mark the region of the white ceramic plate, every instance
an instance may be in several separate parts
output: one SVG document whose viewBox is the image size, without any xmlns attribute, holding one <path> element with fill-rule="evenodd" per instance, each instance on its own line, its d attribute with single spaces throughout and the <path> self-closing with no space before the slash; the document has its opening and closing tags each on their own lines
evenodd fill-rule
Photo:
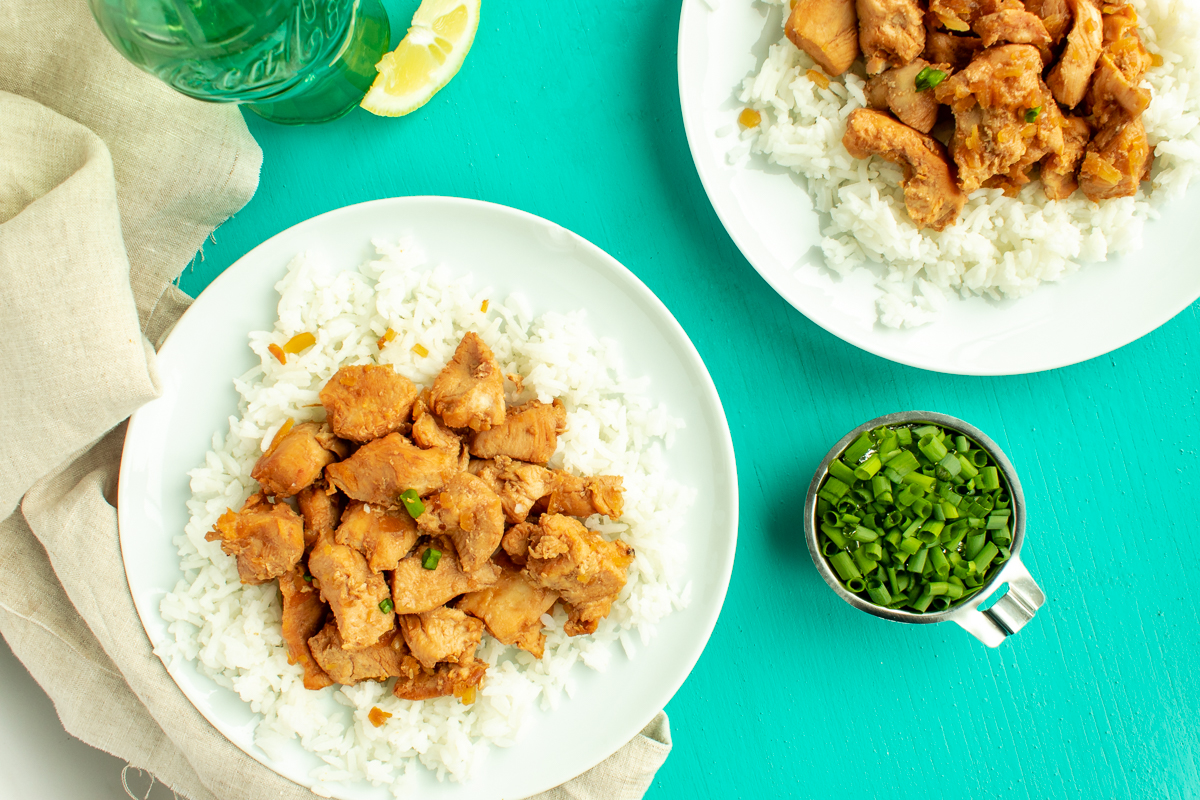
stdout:
<svg viewBox="0 0 1200 800">
<path fill-rule="evenodd" d="M 1200 193 L 1194 190 L 1145 228 L 1145 248 L 1133 254 L 1083 268 L 1059 284 L 1045 284 L 1024 300 L 998 302 L 977 298 L 955 303 L 934 322 L 920 328 L 897 331 L 872 323 L 875 291 L 867 282 L 837 279 L 826 269 L 818 246 L 820 221 L 803 186 L 792 174 L 757 155 L 741 166 L 730 166 L 726 154 L 740 142 L 736 134 L 721 137 L 717 133 L 733 125 L 742 106 L 736 100 L 743 79 L 759 69 L 770 45 L 781 39 L 780 8 L 748 0 L 683 0 L 678 47 L 679 88 L 685 129 L 698 172 L 717 214 L 744 256 L 780 295 L 815 323 L 851 344 L 894 361 L 941 372 L 984 375 L 1027 373 L 1073 364 L 1113 350 L 1155 329 L 1200 297 L 1200 271 L 1195 265 L 1200 249 Z"/>
<path fill-rule="evenodd" d="M 667 455 L 672 477 L 699 490 L 682 532 L 688 549 L 688 577 L 693 583 L 693 602 L 660 623 L 656 638 L 631 661 L 618 651 L 605 674 L 575 666 L 576 695 L 553 712 L 534 712 L 515 747 L 493 750 L 473 779 L 464 784 L 440 783 L 424 769 L 417 787 L 422 798 L 520 798 L 554 787 L 599 763 L 636 734 L 669 701 L 699 658 L 717 619 L 732 571 L 738 516 L 737 478 L 731 439 L 720 401 L 702 360 L 670 312 L 632 273 L 594 245 L 546 220 L 502 206 L 454 198 L 416 197 L 381 200 L 336 210 L 294 226 L 251 251 L 215 280 L 181 319 L 158 355 L 164 395 L 132 415 L 120 473 L 119 519 L 124 562 L 134 601 L 151 641 L 157 646 L 169 636 L 159 612 L 160 599 L 182 578 L 172 540 L 186 525 L 187 471 L 202 463 L 214 431 L 225 431 L 238 403 L 231 381 L 256 363 L 247 343 L 248 332 L 272 327 L 278 298 L 273 288 L 293 256 L 306 250 L 339 268 L 352 268 L 375 254 L 370 239 L 414 235 L 433 263 L 445 262 L 453 274 L 473 272 L 477 289 L 493 288 L 499 298 L 520 290 L 536 313 L 586 308 L 593 331 L 619 342 L 628 376 L 651 376 L 650 394 L 687 423 Z M 323 762 L 294 744 L 286 758 L 271 759 L 253 744 L 254 713 L 234 692 L 221 688 L 188 663 L 170 674 L 188 698 L 222 734 L 257 760 L 297 783 L 311 785 L 309 772 Z M 334 790 L 343 798 L 392 798 L 386 789 L 363 783 Z"/>
</svg>

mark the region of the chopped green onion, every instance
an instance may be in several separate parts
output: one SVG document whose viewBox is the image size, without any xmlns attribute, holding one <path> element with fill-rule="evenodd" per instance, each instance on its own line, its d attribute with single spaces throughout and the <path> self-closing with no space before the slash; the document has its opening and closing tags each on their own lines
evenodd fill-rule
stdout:
<svg viewBox="0 0 1200 800">
<path fill-rule="evenodd" d="M 425 507 L 418 494 L 414 489 L 408 489 L 400 494 L 399 499 L 402 504 L 414 520 L 421 516 L 424 513 Z"/>
<path fill-rule="evenodd" d="M 303 580 L 308 583 L 311 583 L 313 580 L 313 576 L 310 574 L 306 574 L 303 576 Z"/>
<path fill-rule="evenodd" d="M 861 577 L 861 576 L 848 551 L 844 550 L 829 558 L 830 565 L 835 569 L 842 580 L 847 582 L 854 578 Z"/>
<path fill-rule="evenodd" d="M 840 459 L 836 459 L 830 464 L 829 473 L 836 478 L 848 485 L 853 483 L 856 479 L 855 471 L 848 466 Z"/>
<path fill-rule="evenodd" d="M 825 524 L 821 526 L 821 531 L 840 549 L 847 549 L 848 540 L 843 531 L 832 525 Z"/>
<path fill-rule="evenodd" d="M 843 452 L 842 457 L 850 463 L 855 464 L 863 458 L 871 448 L 873 443 L 869 433 L 864 432 Z"/>
<path fill-rule="evenodd" d="M 379 603 L 379 608 L 382 613 L 386 614 L 391 613 L 394 609 L 394 605 L 392 600 L 388 598 Z"/>
<path fill-rule="evenodd" d="M 421 563 L 423 568 L 427 570 L 434 570 L 438 566 L 442 553 L 438 550 L 434 548 L 428 548 L 423 554 Z"/>
<path fill-rule="evenodd" d="M 1043 106 L 1038 106 L 1038 107 L 1027 109 L 1025 113 L 1024 118 L 1026 123 L 1034 123 L 1040 115 L 1042 111 Z"/>
<path fill-rule="evenodd" d="M 871 454 L 868 458 L 853 471 L 852 475 L 859 480 L 867 480 L 873 478 L 882 466 L 881 460 L 878 454 Z"/>
</svg>

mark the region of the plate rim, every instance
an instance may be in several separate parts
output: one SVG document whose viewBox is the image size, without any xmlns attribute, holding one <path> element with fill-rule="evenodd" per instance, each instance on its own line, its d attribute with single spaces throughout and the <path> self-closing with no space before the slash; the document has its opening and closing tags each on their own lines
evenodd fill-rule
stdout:
<svg viewBox="0 0 1200 800">
<path fill-rule="evenodd" d="M 740 502 L 736 458 L 728 419 L 712 376 L 689 335 L 660 298 L 621 261 L 583 236 L 544 217 L 500 203 L 451 195 L 407 195 L 372 199 L 334 208 L 297 222 L 261 241 L 222 271 L 199 294 L 172 327 L 155 354 L 156 361 L 168 347 L 180 322 L 192 311 L 211 286 L 231 283 L 237 267 L 282 240 L 295 236 L 303 227 L 316 226 L 343 215 L 354 215 L 368 209 L 425 204 L 473 208 L 491 214 L 513 218 L 523 224 L 544 226 L 564 233 L 608 270 L 607 278 L 636 295 L 656 313 L 647 315 L 658 326 L 664 326 L 681 347 L 689 367 L 701 380 L 701 408 L 707 407 L 715 423 L 716 465 L 726 464 L 732 480 L 727 482 L 728 496 L 721 500 L 730 509 L 728 530 L 719 532 L 724 543 L 716 576 L 720 591 L 714 592 L 711 612 L 702 619 L 702 635 L 694 639 L 694 656 L 662 693 L 662 704 L 651 704 L 610 751 L 565 779 L 541 782 L 531 795 L 547 791 L 587 772 L 603 762 L 635 738 L 673 698 L 691 674 L 711 639 L 728 594 L 734 565 L 740 516 Z M 130 554 L 121 533 L 122 509 L 131 509 L 133 488 L 130 480 L 123 480 L 131 451 L 137 441 L 139 415 L 165 398 L 169 389 L 164 387 L 163 394 L 131 413 L 123 445 L 118 481 L 118 533 L 126 579 L 143 632 L 153 648 L 157 646 L 147 619 L 133 589 L 130 577 Z M 311 790 L 315 781 L 300 781 L 283 773 L 256 752 L 241 745 L 226 732 L 225 727 L 210 717 L 178 678 L 165 658 L 155 656 L 174 684 L 192 706 L 225 740 L 280 777 Z M 232 693 L 237 702 L 244 703 L 234 691 L 218 684 L 202 672 L 201 677 L 219 691 Z M 148 610 L 158 624 L 163 622 L 156 606 Z M 466 786 L 481 779 L 477 774 L 457 785 Z M 370 782 L 359 780 L 354 783 L 371 787 Z M 474 275 L 477 269 L 468 267 L 467 272 Z M 531 713 L 544 713 L 538 706 Z"/>
<path fill-rule="evenodd" d="M 896 363 L 937 373 L 975 377 L 994 377 L 1033 374 L 1074 365 L 1107 355 L 1146 336 L 1171 321 L 1200 298 L 1200 287 L 1193 293 L 1181 293 L 1171 302 L 1166 302 L 1167 311 L 1133 326 L 1133 335 L 1122 334 L 1116 338 L 1124 341 L 1106 342 L 1102 349 L 1081 356 L 1064 354 L 1035 362 L 1029 366 L 1003 369 L 987 369 L 985 364 L 973 369 L 939 363 L 932 359 L 922 359 L 919 352 L 897 346 L 883 347 L 869 340 L 869 336 L 850 326 L 838 330 L 819 315 L 811 314 L 782 290 L 780 277 L 772 270 L 762 269 L 750 255 L 756 251 L 757 239 L 737 225 L 730 225 L 729 210 L 717 201 L 715 172 L 717 165 L 702 158 L 696 137 L 703 135 L 703 127 L 699 122 L 695 127 L 689 121 L 700 118 L 688 98 L 685 63 L 695 45 L 687 35 L 689 22 L 696 14 L 716 14 L 723 8 L 711 0 L 682 0 L 677 45 L 677 83 L 683 126 L 693 163 L 710 204 L 726 232 L 741 254 L 760 277 L 786 302 L 811 322 L 835 337 L 865 352 Z M 1144 248 L 1129 253 L 1109 253 L 1108 262 L 1114 257 L 1128 258 Z M 877 321 L 869 330 L 877 331 L 880 325 Z M 1058 282 L 1044 282 L 1050 286 L 1063 285 Z M 1154 212 L 1162 213 L 1163 207 L 1155 207 Z M 736 83 L 730 86 L 731 92 L 736 91 Z M 1189 195 L 1195 191 L 1195 186 L 1190 186 Z M 1094 262 L 1085 262 L 1080 267 L 1085 267 Z M 1146 223 L 1158 221 L 1147 218 Z"/>
</svg>

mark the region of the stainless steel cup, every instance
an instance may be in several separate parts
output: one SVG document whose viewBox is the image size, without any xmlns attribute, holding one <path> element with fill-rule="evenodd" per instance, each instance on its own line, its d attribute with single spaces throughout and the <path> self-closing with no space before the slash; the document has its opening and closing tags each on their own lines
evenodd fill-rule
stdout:
<svg viewBox="0 0 1200 800">
<path fill-rule="evenodd" d="M 1044 603 L 1045 596 L 1019 558 L 1025 532 L 1025 505 L 1022 489 L 1015 470 L 1000 448 L 980 430 L 958 418 L 933 412 L 910 411 L 878 417 L 854 428 L 833 446 L 814 474 L 805 503 L 804 520 L 807 544 L 814 563 L 827 584 L 844 600 L 856 608 L 882 618 L 903 623 L 927 624 L 951 620 L 959 625 L 989 647 L 996 647 L 1008 636 L 1020 630 Z M 988 582 L 971 598 L 942 612 L 918 613 L 881 607 L 859 597 L 844 587 L 821 552 L 817 536 L 816 507 L 818 490 L 828 473 L 829 466 L 861 433 L 881 426 L 931 423 L 965 436 L 988 453 L 1003 474 L 1010 494 L 1013 514 L 1011 556 Z M 1009 590 L 987 611 L 979 611 L 978 606 L 985 601 L 1006 581 Z"/>
</svg>

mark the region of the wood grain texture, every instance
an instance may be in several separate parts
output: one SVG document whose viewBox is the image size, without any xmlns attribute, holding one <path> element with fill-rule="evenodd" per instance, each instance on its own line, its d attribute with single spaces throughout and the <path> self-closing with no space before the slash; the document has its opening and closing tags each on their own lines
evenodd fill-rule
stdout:
<svg viewBox="0 0 1200 800">
<path fill-rule="evenodd" d="M 180 284 L 192 295 L 257 243 L 298 221 L 350 203 L 397 195 L 448 194 L 507 204 L 551 219 L 600 245 L 636 273 L 674 313 L 706 360 L 725 405 L 738 457 L 741 516 L 737 562 L 724 611 L 702 660 L 669 706 L 676 747 L 648 795 L 653 800 L 744 797 L 981 798 L 1200 798 L 1200 648 L 1197 471 L 1200 442 L 1200 303 L 1134 344 L 1081 365 L 1034 375 L 986 379 L 938 375 L 890 363 L 849 346 L 814 325 L 775 295 L 738 253 L 709 205 L 690 159 L 680 119 L 675 65 L 679 3 L 666 0 L 617 0 L 607 3 L 485 0 L 477 40 L 460 75 L 421 111 L 393 121 L 359 112 L 324 127 L 287 129 L 248 119 L 266 155 L 260 189 L 246 209 L 223 226 Z M 996 651 L 988 650 L 954 625 L 903 626 L 854 611 L 827 589 L 808 558 L 799 518 L 807 483 L 829 445 L 856 424 L 880 414 L 918 407 L 965 417 L 997 440 L 1019 470 L 1027 497 L 1029 524 L 1023 559 L 1050 598 L 1031 624 Z M 398 35 L 418 3 L 386 2 Z"/>
</svg>

